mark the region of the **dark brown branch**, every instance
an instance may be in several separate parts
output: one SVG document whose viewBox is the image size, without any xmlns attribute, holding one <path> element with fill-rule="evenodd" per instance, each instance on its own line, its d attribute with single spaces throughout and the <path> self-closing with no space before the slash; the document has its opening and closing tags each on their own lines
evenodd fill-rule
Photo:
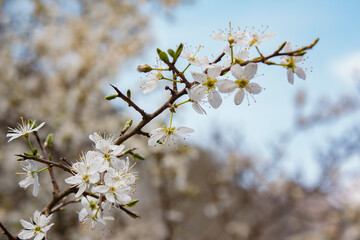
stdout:
<svg viewBox="0 0 360 240">
<path fill-rule="evenodd" d="M 72 203 L 76 203 L 80 201 L 79 199 L 72 199 L 74 200 L 70 200 L 59 204 L 51 209 L 50 214 L 54 213 L 54 212 L 58 211 L 63 207 L 67 205 Z"/>
<path fill-rule="evenodd" d="M 1 228 L 3 232 L 2 233 L 7 236 L 9 240 L 15 240 L 20 239 L 16 236 L 13 236 L 1 222 L 0 223 L 0 228 Z"/>
<path fill-rule="evenodd" d="M 174 95 L 167 101 L 158 109 L 154 112 L 152 114 L 148 114 L 149 118 L 145 119 L 144 119 L 130 132 L 129 132 L 118 138 L 115 144 L 119 145 L 125 141 L 129 138 L 136 134 L 142 134 L 143 136 L 141 129 L 153 119 L 159 115 L 170 106 L 179 98 L 187 93 L 186 88 Z M 190 88 L 192 85 L 193 84 L 190 84 Z"/>
<path fill-rule="evenodd" d="M 219 62 L 220 60 L 221 62 L 222 57 L 226 56 L 225 55 L 224 51 L 223 53 L 222 53 L 210 64 L 215 64 Z"/>
<path fill-rule="evenodd" d="M 20 154 L 16 154 L 16 156 L 21 157 L 25 160 L 29 159 L 46 164 L 47 164 L 51 167 L 54 166 L 62 169 L 73 174 L 70 167 L 68 167 L 60 163 L 53 162 L 46 159 L 40 158 L 33 156 L 28 156 Z"/>
<path fill-rule="evenodd" d="M 130 107 L 132 107 L 138 112 L 142 115 L 143 119 L 147 119 L 149 117 L 147 113 L 142 109 L 136 105 L 133 101 L 122 93 L 118 88 L 111 84 L 110 84 L 115 90 L 118 94 L 118 98 L 119 97 L 127 103 L 128 103 L 129 108 Z"/>
<path fill-rule="evenodd" d="M 72 193 L 74 193 L 79 189 L 76 187 L 68 187 L 67 189 L 61 192 L 54 196 L 53 197 L 51 201 L 45 206 L 42 212 L 47 216 L 54 211 L 52 211 L 52 210 L 58 202 L 62 200 L 65 197 Z M 60 209 L 59 207 L 58 211 Z"/>
</svg>

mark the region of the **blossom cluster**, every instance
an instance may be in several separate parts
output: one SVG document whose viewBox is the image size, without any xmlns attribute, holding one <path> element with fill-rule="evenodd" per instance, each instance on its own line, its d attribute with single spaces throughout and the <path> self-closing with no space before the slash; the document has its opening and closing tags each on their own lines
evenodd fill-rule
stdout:
<svg viewBox="0 0 360 240">
<path fill-rule="evenodd" d="M 129 160 L 120 159 L 124 154 L 124 145 L 115 145 L 112 137 L 104 137 L 97 133 L 89 135 L 90 140 L 94 143 L 95 150 L 81 155 L 80 160 L 72 165 L 73 176 L 65 179 L 65 182 L 78 189 L 74 197 L 79 197 L 84 194 L 86 190 L 91 191 L 86 193 L 87 197 L 83 197 L 81 201 L 85 210 L 81 211 L 79 216 L 79 220 L 89 225 L 91 229 L 98 228 L 103 228 L 105 225 L 105 220 L 113 219 L 103 214 L 104 210 L 104 206 L 91 207 L 96 200 L 102 198 L 102 203 L 107 206 L 116 206 L 129 204 L 132 200 L 131 195 L 134 191 L 136 177 L 135 173 L 131 171 L 132 166 L 130 166 Z"/>
<path fill-rule="evenodd" d="M 146 94 L 155 89 L 160 80 L 168 81 L 176 85 L 175 92 L 178 88 L 178 83 L 185 83 L 184 87 L 189 99 L 180 103 L 175 103 L 169 108 L 171 113 L 170 122 L 168 126 L 164 126 L 151 131 L 148 143 L 151 146 L 156 146 L 160 144 L 164 146 L 173 146 L 177 140 L 194 131 L 193 129 L 185 127 L 176 128 L 171 126 L 174 112 L 176 108 L 185 103 L 190 102 L 194 110 L 199 114 L 207 114 L 202 104 L 209 104 L 209 106 L 215 109 L 219 108 L 222 103 L 222 94 L 228 95 L 234 92 L 234 103 L 239 106 L 247 95 L 252 96 L 261 93 L 263 89 L 258 83 L 254 82 L 260 64 L 273 65 L 280 66 L 287 69 L 287 76 L 289 84 L 294 84 L 294 73 L 300 78 L 305 80 L 306 76 L 304 69 L 298 65 L 303 60 L 303 56 L 306 52 L 302 49 L 292 50 L 292 45 L 289 41 L 282 44 L 274 54 L 266 57 L 262 53 L 259 48 L 260 44 L 266 40 L 271 38 L 276 34 L 270 33 L 265 33 L 265 30 L 256 32 L 252 30 L 246 31 L 233 31 L 230 23 L 230 28 L 228 32 L 221 31 L 212 35 L 212 39 L 225 41 L 226 45 L 223 49 L 221 55 L 215 60 L 211 62 L 207 56 L 198 56 L 202 45 L 192 51 L 185 49 L 181 43 L 176 51 L 169 49 L 168 54 L 174 58 L 171 63 L 166 53 L 158 49 L 159 58 L 168 66 L 163 66 L 158 64 L 153 68 L 146 64 L 139 65 L 137 69 L 140 72 L 144 72 L 148 73 L 147 81 L 139 86 L 144 89 L 142 93 Z M 183 71 L 178 70 L 175 65 L 179 57 L 185 59 L 188 65 Z M 189 81 L 186 77 L 185 72 L 191 66 L 196 67 L 200 67 L 202 71 L 190 71 L 193 81 Z M 278 64 L 268 60 L 277 56 L 281 56 Z M 253 50 L 257 56 L 250 58 Z M 171 77 L 166 76 L 167 71 L 172 73 Z M 231 72 L 231 76 L 226 75 Z"/>
</svg>

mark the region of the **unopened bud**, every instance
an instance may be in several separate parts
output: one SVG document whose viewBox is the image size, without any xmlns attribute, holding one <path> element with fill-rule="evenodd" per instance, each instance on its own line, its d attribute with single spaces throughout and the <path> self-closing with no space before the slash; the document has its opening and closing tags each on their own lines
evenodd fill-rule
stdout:
<svg viewBox="0 0 360 240">
<path fill-rule="evenodd" d="M 136 69 L 137 69 L 138 72 L 146 72 L 144 73 L 149 72 L 153 69 L 147 64 L 141 64 L 139 65 L 138 65 Z"/>
</svg>

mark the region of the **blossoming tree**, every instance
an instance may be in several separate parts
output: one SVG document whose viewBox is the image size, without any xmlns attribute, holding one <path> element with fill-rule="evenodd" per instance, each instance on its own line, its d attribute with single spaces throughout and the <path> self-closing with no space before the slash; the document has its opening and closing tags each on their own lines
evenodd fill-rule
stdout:
<svg viewBox="0 0 360 240">
<path fill-rule="evenodd" d="M 84 224 L 86 229 L 106 231 L 107 221 L 114 221 L 113 212 L 119 210 L 132 217 L 137 218 L 142 215 L 131 210 L 140 200 L 133 198 L 137 179 L 141 178 L 133 169 L 135 159 L 144 160 L 142 149 L 136 149 L 127 145 L 126 141 L 137 135 L 143 136 L 149 146 L 162 149 L 174 147 L 194 130 L 188 127 L 172 125 L 178 109 L 185 106 L 189 103 L 197 113 L 205 115 L 204 106 L 208 105 L 216 110 L 221 106 L 223 97 L 234 93 L 234 105 L 240 105 L 246 97 L 260 94 L 263 88 L 253 80 L 261 66 L 279 66 L 286 69 L 289 83 L 294 84 L 294 73 L 301 79 L 307 78 L 303 69 L 299 64 L 307 52 L 314 47 L 318 39 L 307 46 L 301 47 L 293 50 L 290 42 L 285 42 L 279 46 L 269 55 L 265 55 L 260 49 L 261 43 L 275 35 L 261 31 L 247 31 L 233 30 L 230 23 L 229 30 L 211 35 L 213 39 L 224 41 L 224 48 L 219 50 L 219 55 L 214 60 L 204 56 L 199 56 L 201 47 L 197 48 L 191 53 L 181 42 L 175 49 L 168 49 L 167 52 L 157 49 L 160 63 L 154 66 L 142 64 L 137 67 L 138 72 L 148 73 L 146 80 L 140 86 L 145 94 L 156 90 L 159 80 L 167 83 L 165 89 L 169 94 L 165 102 L 151 113 L 145 111 L 132 100 L 130 89 L 125 94 L 121 88 L 112 85 L 115 93 L 104 98 L 108 100 L 120 99 L 142 116 L 142 120 L 135 124 L 131 120 L 126 123 L 118 136 L 95 133 L 90 134 L 89 138 L 93 145 L 93 149 L 85 153 L 81 153 L 79 159 L 71 161 L 63 159 L 52 159 L 51 148 L 54 136 L 50 133 L 46 139 L 41 139 L 38 133 L 44 126 L 44 122 L 38 125 L 34 120 L 24 120 L 15 128 L 9 128 L 8 136 L 10 141 L 24 138 L 30 150 L 17 155 L 23 170 L 24 179 L 19 182 L 20 187 L 26 189 L 32 185 L 34 198 L 38 196 L 40 189 L 39 179 L 47 172 L 50 177 L 52 185 L 52 198 L 41 211 L 35 210 L 31 221 L 19 220 L 24 228 L 19 234 L 13 236 L 3 224 L 0 225 L 8 239 L 47 239 L 52 226 L 51 217 L 68 204 L 78 204 L 82 209 L 78 214 L 79 221 Z M 149 130 L 147 125 L 158 117 L 162 112 L 168 112 L 169 123 L 160 128 Z M 59 179 L 54 173 L 54 168 L 59 168 L 69 175 L 64 179 Z M 59 188 L 59 180 L 67 183 L 68 187 L 64 189 Z M 186 68 L 180 69 L 179 62 L 186 62 Z"/>
</svg>

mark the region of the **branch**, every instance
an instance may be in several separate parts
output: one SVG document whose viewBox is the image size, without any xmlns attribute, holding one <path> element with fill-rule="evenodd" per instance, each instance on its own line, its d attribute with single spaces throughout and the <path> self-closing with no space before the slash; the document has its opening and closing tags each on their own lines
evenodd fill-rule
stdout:
<svg viewBox="0 0 360 240">
<path fill-rule="evenodd" d="M 279 53 L 281 49 L 276 50 L 274 53 L 268 56 L 264 57 L 264 56 L 250 60 L 245 61 L 241 63 L 238 63 L 242 66 L 244 66 L 250 63 L 259 63 L 261 62 L 266 64 L 266 61 L 271 58 L 279 56 L 295 56 L 300 53 L 313 48 L 317 43 L 319 40 L 319 38 L 318 38 L 314 41 L 308 46 L 303 47 L 293 51 L 281 53 Z M 231 66 L 222 70 L 220 75 L 222 76 L 223 75 L 230 71 Z"/>
<path fill-rule="evenodd" d="M 20 239 L 16 236 L 13 236 L 1 222 L 0 223 L 0 227 L 3 231 L 2 233 L 7 236 L 9 240 L 15 240 Z"/>
<path fill-rule="evenodd" d="M 147 119 L 149 117 L 147 113 L 142 109 L 136 105 L 133 101 L 122 93 L 118 88 L 111 84 L 110 84 L 115 90 L 118 94 L 118 98 L 119 97 L 126 102 L 127 102 L 129 107 L 132 107 L 138 112 L 142 115 L 143 119 Z"/>
<path fill-rule="evenodd" d="M 16 156 L 21 157 L 25 160 L 29 159 L 46 164 L 47 164 L 51 167 L 54 166 L 62 169 L 73 174 L 70 167 L 68 167 L 60 163 L 53 162 L 46 159 L 40 158 L 33 156 L 28 156 L 21 154 L 16 154 Z"/>
<path fill-rule="evenodd" d="M 185 87 L 183 90 L 179 92 L 174 95 L 167 101 L 158 109 L 154 112 L 152 114 L 148 114 L 148 118 L 144 119 L 130 132 L 119 137 L 115 143 L 115 144 L 119 145 L 121 144 L 129 138 L 136 134 L 139 134 L 144 135 L 142 131 L 141 130 L 144 126 L 148 124 L 149 122 L 160 114 L 170 106 L 179 98 L 184 95 L 187 94 L 186 89 Z M 190 88 L 192 85 L 193 84 L 190 84 Z"/>
<path fill-rule="evenodd" d="M 54 208 L 57 203 L 65 197 L 72 193 L 74 193 L 79 189 L 76 187 L 68 187 L 67 189 L 53 196 L 52 200 L 45 206 L 42 212 L 47 216 L 54 211 L 51 209 Z M 61 208 L 57 209 L 58 210 Z"/>
</svg>

